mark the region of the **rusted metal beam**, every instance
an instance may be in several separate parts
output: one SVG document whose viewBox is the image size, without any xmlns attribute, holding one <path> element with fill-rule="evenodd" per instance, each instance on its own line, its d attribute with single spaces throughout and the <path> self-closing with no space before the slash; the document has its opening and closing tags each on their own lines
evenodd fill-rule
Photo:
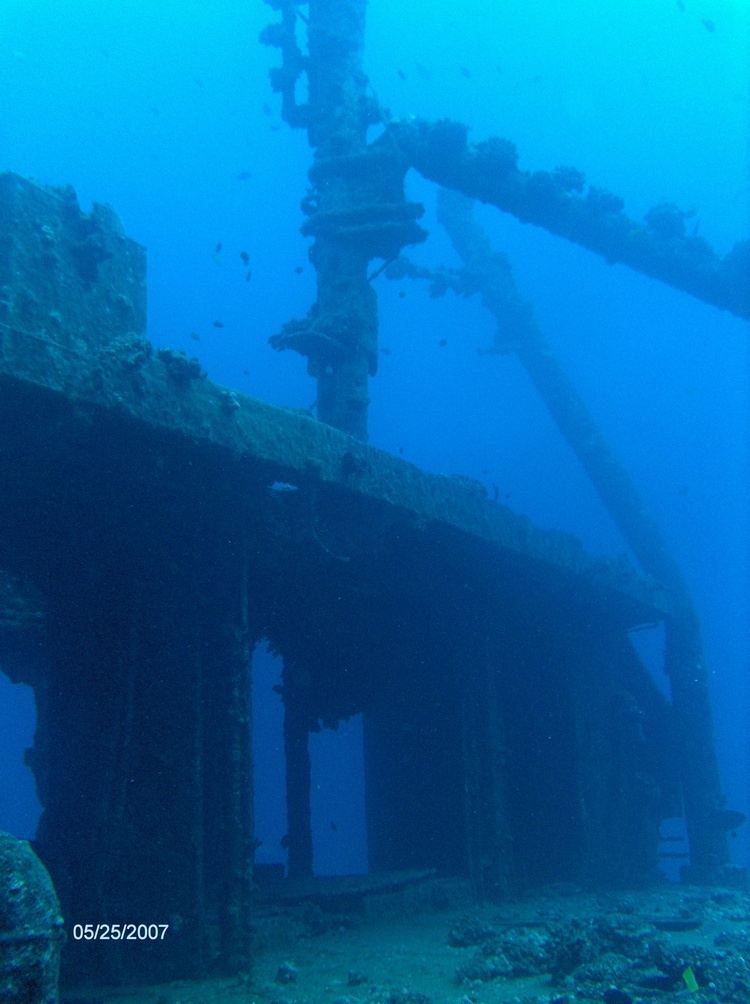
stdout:
<svg viewBox="0 0 750 1004">
<path fill-rule="evenodd" d="M 498 351 L 514 351 L 528 373 L 557 426 L 570 445 L 616 526 L 646 571 L 670 590 L 675 602 L 674 613 L 666 619 L 665 669 L 669 677 L 679 748 L 679 762 L 691 856 L 692 877 L 715 881 L 730 859 L 727 837 L 720 824 L 724 800 L 721 785 L 701 632 L 690 589 L 658 525 L 648 511 L 626 470 L 616 459 L 593 417 L 539 330 L 531 306 L 522 299 L 505 256 L 493 251 L 481 226 L 472 217 L 470 199 L 442 189 L 437 213 L 466 269 L 456 282 L 459 292 L 478 292 L 498 323 Z"/>
<path fill-rule="evenodd" d="M 739 241 L 723 258 L 699 235 L 686 233 L 686 216 L 677 207 L 665 204 L 652 208 L 643 224 L 626 217 L 622 198 L 597 187 L 587 186 L 583 174 L 572 167 L 559 167 L 551 172 L 518 170 L 518 153 L 511 140 L 495 138 L 470 146 L 467 126 L 446 120 L 437 122 L 393 123 L 379 142 L 386 147 L 396 143 L 413 168 L 432 181 L 510 213 L 523 223 L 531 223 L 602 256 L 609 264 L 620 263 L 696 298 L 746 319 L 750 319 L 750 240 Z"/>
</svg>

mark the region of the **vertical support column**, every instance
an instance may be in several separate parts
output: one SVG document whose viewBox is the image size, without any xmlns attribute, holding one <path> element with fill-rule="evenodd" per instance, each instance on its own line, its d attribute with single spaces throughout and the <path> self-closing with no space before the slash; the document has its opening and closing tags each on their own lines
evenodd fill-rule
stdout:
<svg viewBox="0 0 750 1004">
<path fill-rule="evenodd" d="M 281 691 L 284 708 L 284 738 L 286 785 L 288 858 L 288 873 L 290 878 L 310 877 L 313 873 L 313 847 L 311 821 L 311 765 L 308 743 L 309 732 L 317 727 L 317 720 L 310 712 L 309 686 L 310 672 L 300 656 L 284 651 L 283 656 L 282 685 Z"/>
<path fill-rule="evenodd" d="M 251 929 L 250 925 L 252 870 L 252 796 L 250 758 L 251 741 L 248 684 L 249 672 L 244 653 L 238 652 L 230 667 L 230 705 L 226 721 L 228 746 L 227 783 L 228 811 L 222 873 L 224 889 L 220 906 L 220 933 L 222 969 L 226 974 L 249 970 L 251 959 L 250 949 Z"/>
<path fill-rule="evenodd" d="M 444 875 L 466 875 L 469 868 L 466 810 L 475 811 L 476 799 L 467 810 L 466 776 L 479 783 L 475 758 L 466 770 L 462 698 L 459 686 L 464 664 L 459 651 L 445 644 L 445 636 L 429 637 L 435 618 L 425 618 L 426 631 L 417 644 L 405 637 L 398 664 L 389 667 L 389 687 L 367 711 L 364 720 L 365 790 L 369 864 L 373 871 L 434 868 Z M 468 706 L 466 728 L 472 728 L 472 708 Z"/>
<path fill-rule="evenodd" d="M 193 645 L 195 654 L 193 688 L 194 713 L 193 732 L 193 787 L 194 811 L 193 830 L 191 836 L 195 854 L 194 887 L 194 897 L 195 923 L 202 926 L 202 918 L 206 918 L 205 887 L 205 778 L 204 680 L 200 625 L 196 622 L 193 637 Z M 202 927 L 197 943 L 197 967 L 200 972 L 204 970 L 206 951 L 205 938 Z"/>
<path fill-rule="evenodd" d="M 112 566 L 110 578 L 90 574 L 94 557 L 83 553 L 80 575 L 54 581 L 50 599 L 49 638 L 50 667 L 38 724 L 40 740 L 34 763 L 43 779 L 44 808 L 36 846 L 50 869 L 68 921 L 91 916 L 98 922 L 128 923 L 134 915 L 171 926 L 179 916 L 180 936 L 150 942 L 149 953 L 131 953 L 123 942 L 69 941 L 62 959 L 64 968 L 76 979 L 95 978 L 114 982 L 204 975 L 202 964 L 206 913 L 201 913 L 202 855 L 194 839 L 203 835 L 204 818 L 196 808 L 201 772 L 193 743 L 198 687 L 194 595 L 190 589 L 166 591 L 163 580 L 146 575 L 142 583 L 129 579 L 119 566 Z"/>
<path fill-rule="evenodd" d="M 329 333 L 336 345 L 321 346 L 318 353 L 309 357 L 308 370 L 317 380 L 317 415 L 320 420 L 361 440 L 367 440 L 367 422 L 369 399 L 369 377 L 375 373 L 377 355 L 377 306 L 375 294 L 367 281 L 367 256 L 339 247 L 330 239 L 318 238 L 310 254 L 318 274 L 318 297 L 316 308 L 329 319 Z M 347 309 L 342 311 L 342 293 L 348 303 Z"/>
<path fill-rule="evenodd" d="M 268 0 L 273 7 L 282 9 L 282 23 L 267 27 L 260 39 L 281 49 L 284 66 L 271 72 L 272 87 L 282 93 L 284 118 L 293 126 L 305 125 L 316 157 L 309 173 L 312 186 L 302 204 L 308 218 L 301 231 L 315 240 L 309 255 L 317 274 L 317 300 L 303 321 L 292 320 L 270 340 L 275 349 L 292 348 L 308 357 L 308 371 L 317 380 L 317 411 L 319 419 L 362 440 L 367 438 L 368 383 L 377 371 L 377 300 L 368 277 L 368 262 L 377 257 L 388 260 L 396 257 L 403 246 L 423 240 L 426 235 L 415 222 L 423 207 L 405 203 L 403 188 L 405 161 L 396 147 L 367 147 L 367 128 L 382 119 L 377 104 L 367 92 L 367 79 L 362 69 L 367 0 L 310 0 L 307 23 L 308 55 L 306 61 L 297 45 L 295 33 L 296 13 L 294 0 Z M 307 74 L 309 102 L 301 107 L 295 103 L 294 85 L 304 66 Z"/>
<path fill-rule="evenodd" d="M 339 359 L 324 352 L 320 358 L 310 355 L 310 370 L 318 382 L 318 417 L 323 421 L 364 440 L 367 436 L 368 377 L 376 370 L 377 308 L 375 295 L 367 280 L 368 252 L 341 245 L 334 236 L 320 232 L 310 255 L 317 272 L 318 295 L 316 309 L 334 322 L 335 330 L 329 332 L 342 349 Z M 367 0 L 310 0 L 308 41 L 309 49 L 308 73 L 310 106 L 309 138 L 316 151 L 316 161 L 364 152 L 366 144 L 366 80 L 362 68 Z M 324 184 L 316 185 L 317 213 L 336 212 L 358 200 L 352 196 L 359 184 L 351 175 L 327 173 Z"/>
<path fill-rule="evenodd" d="M 512 890 L 513 861 L 512 856 L 512 840 L 508 816 L 506 787 L 507 783 L 507 740 L 504 734 L 501 693 L 498 685 L 502 662 L 498 633 L 490 627 L 498 619 L 496 615 L 487 619 L 488 631 L 491 635 L 486 646 L 485 661 L 488 756 L 488 786 L 489 816 L 488 825 L 491 838 L 490 875 L 492 890 L 495 895 L 509 895 Z"/>
<path fill-rule="evenodd" d="M 666 623 L 665 669 L 669 677 L 675 722 L 685 816 L 690 852 L 690 868 L 685 870 L 685 880 L 700 883 L 710 883 L 718 880 L 730 859 L 726 832 L 721 823 L 721 811 L 725 806 L 715 750 L 715 737 L 701 633 L 697 615 L 687 595 L 678 616 Z"/>
<path fill-rule="evenodd" d="M 226 753 L 227 757 L 226 806 L 225 820 L 222 826 L 225 858 L 222 864 L 223 895 L 220 905 L 220 945 L 223 971 L 228 973 L 249 972 L 251 965 L 251 911 L 253 843 L 252 711 L 251 704 L 251 643 L 249 621 L 248 545 L 243 532 L 236 593 L 226 598 L 238 605 L 237 620 L 227 646 L 227 666 Z"/>
<path fill-rule="evenodd" d="M 506 791 L 506 762 L 502 702 L 498 684 L 504 661 L 504 620 L 499 613 L 504 605 L 496 587 L 488 583 L 481 594 L 471 600 L 478 624 L 483 624 L 474 637 L 466 638 L 462 647 L 467 668 L 461 671 L 462 688 L 461 698 L 465 780 L 464 785 L 467 853 L 470 875 L 477 895 L 505 895 L 511 892 L 513 863 Z"/>
<path fill-rule="evenodd" d="M 310 788 L 311 784 L 311 767 L 308 744 L 309 726 L 309 716 L 305 709 L 303 696 L 290 680 L 291 675 L 286 660 L 284 666 L 284 744 L 285 750 L 288 841 L 288 873 L 290 878 L 310 877 L 313 873 L 313 848 L 311 822 Z"/>
</svg>

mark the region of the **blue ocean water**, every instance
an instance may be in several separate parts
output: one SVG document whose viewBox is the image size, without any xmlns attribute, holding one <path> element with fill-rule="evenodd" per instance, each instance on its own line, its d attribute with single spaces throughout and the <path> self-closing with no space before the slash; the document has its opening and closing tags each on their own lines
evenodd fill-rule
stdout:
<svg viewBox="0 0 750 1004">
<path fill-rule="evenodd" d="M 272 402 L 306 408 L 316 396 L 301 356 L 274 354 L 266 342 L 290 317 L 303 317 L 314 297 L 314 276 L 299 229 L 310 154 L 304 134 L 284 124 L 266 77 L 278 54 L 257 44 L 258 32 L 276 15 L 259 0 L 127 0 L 106 4 L 92 0 L 5 0 L 0 10 L 0 166 L 54 185 L 73 184 L 85 209 L 94 200 L 112 203 L 130 236 L 146 245 L 149 255 L 149 338 L 199 357 L 213 380 Z M 743 0 L 480 0 L 460 5 L 443 0 L 371 0 L 364 65 L 379 103 L 397 117 L 452 118 L 469 124 L 473 141 L 500 134 L 516 143 L 524 170 L 575 164 L 595 184 L 619 194 L 635 220 L 665 200 L 694 213 L 689 223 L 722 254 L 750 234 L 750 4 Z M 750 363 L 746 323 L 486 207 L 476 211 L 497 249 L 505 252 L 546 336 L 662 529 L 690 584 L 702 620 L 727 804 L 750 815 L 750 519 Z M 627 549 L 514 357 L 486 355 L 495 328 L 477 300 L 430 299 L 425 288 L 381 279 L 377 284 L 384 355 L 371 389 L 370 441 L 429 470 L 476 477 L 539 525 L 572 531 L 596 554 L 619 554 Z M 316 867 L 321 872 L 361 870 L 367 861 L 356 776 L 341 782 L 342 750 L 358 750 L 357 722 L 338 734 L 314 736 Z M 29 698 L 3 681 L 0 696 L 9 725 L 0 735 L 3 769 L 0 779 L 0 827 L 29 836 L 34 826 L 28 774 L 19 761 L 34 721 Z M 257 786 L 260 824 L 269 830 L 263 846 L 277 845 L 279 833 L 278 713 L 269 702 L 256 730 L 271 735 Z M 421 264 L 455 264 L 455 255 L 435 219 L 434 186 L 410 176 L 408 197 L 425 203 L 430 242 L 410 252 Z M 747 826 L 733 843 L 737 863 L 750 865 Z M 659 637 L 643 640 L 659 679 Z M 340 835 L 349 832 L 355 857 L 342 859 Z"/>
</svg>

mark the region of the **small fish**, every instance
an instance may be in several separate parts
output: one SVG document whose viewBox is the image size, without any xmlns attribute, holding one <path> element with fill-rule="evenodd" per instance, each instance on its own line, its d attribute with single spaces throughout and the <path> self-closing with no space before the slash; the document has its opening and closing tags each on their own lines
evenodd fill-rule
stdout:
<svg viewBox="0 0 750 1004">
<path fill-rule="evenodd" d="M 213 263 L 219 266 L 223 265 L 222 264 L 222 259 L 220 255 L 216 253 L 215 252 L 212 256 Z"/>
<path fill-rule="evenodd" d="M 249 281 L 252 277 L 252 269 L 248 270 L 245 276 L 245 282 Z"/>
<path fill-rule="evenodd" d="M 243 371 L 243 375 L 245 376 L 249 376 L 249 371 L 248 369 L 244 369 Z"/>
<path fill-rule="evenodd" d="M 330 828 L 333 832 L 337 832 L 338 828 L 336 824 L 332 819 L 330 822 Z"/>
<path fill-rule="evenodd" d="M 224 321 L 218 320 L 213 321 L 213 326 L 218 329 L 221 329 L 225 327 Z"/>
<path fill-rule="evenodd" d="M 303 266 L 299 265 L 297 266 L 294 268 L 295 274 L 301 274 L 304 270 Z"/>
<path fill-rule="evenodd" d="M 298 486 L 290 483 L 275 481 L 269 487 L 269 491 L 278 492 L 294 492 L 298 491 Z"/>
<path fill-rule="evenodd" d="M 380 347 L 380 353 L 385 356 L 390 356 L 392 353 L 390 349 L 384 346 Z"/>
<path fill-rule="evenodd" d="M 406 293 L 404 290 L 400 290 L 398 294 L 399 298 L 403 299 L 404 298 L 406 297 Z"/>
<path fill-rule="evenodd" d="M 443 338 L 444 339 L 440 339 L 438 344 L 440 348 L 445 347 L 446 347 L 448 343 L 447 339 Z"/>
<path fill-rule="evenodd" d="M 193 81 L 197 87 L 203 88 L 204 87 L 204 83 L 202 79 L 198 77 L 193 77 Z"/>
<path fill-rule="evenodd" d="M 245 181 L 250 180 L 253 176 L 252 172 L 248 170 L 244 170 L 239 172 L 236 176 L 236 180 L 241 181 Z"/>
<path fill-rule="evenodd" d="M 460 71 L 463 76 L 468 79 L 471 79 L 472 75 L 471 71 L 465 66 L 461 66 Z"/>
<path fill-rule="evenodd" d="M 240 252 L 240 257 L 243 263 L 246 267 L 249 265 L 250 255 L 245 251 Z"/>
<path fill-rule="evenodd" d="M 198 342 L 200 341 L 200 336 L 194 331 L 189 332 L 189 337 L 195 341 Z"/>
<path fill-rule="evenodd" d="M 686 8 L 685 3 L 681 0 L 677 0 L 677 5 L 678 9 L 682 12 L 685 12 Z"/>
<path fill-rule="evenodd" d="M 500 492 L 499 487 L 495 484 L 493 484 L 493 502 L 499 502 Z"/>
<path fill-rule="evenodd" d="M 715 32 L 715 24 L 711 19 L 703 18 L 701 22 L 707 31 L 711 33 Z"/>
<path fill-rule="evenodd" d="M 219 254 L 221 253 L 222 249 L 222 243 L 218 242 L 215 247 L 215 249 L 214 253 L 218 255 Z"/>
<path fill-rule="evenodd" d="M 397 73 L 401 80 L 405 81 L 407 80 L 407 76 L 406 75 L 401 69 L 397 70 Z"/>
</svg>

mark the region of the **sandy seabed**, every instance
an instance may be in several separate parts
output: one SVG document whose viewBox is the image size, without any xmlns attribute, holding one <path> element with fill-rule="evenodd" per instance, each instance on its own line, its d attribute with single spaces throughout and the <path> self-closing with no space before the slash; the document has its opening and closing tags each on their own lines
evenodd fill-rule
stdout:
<svg viewBox="0 0 750 1004">
<path fill-rule="evenodd" d="M 672 1004 L 679 1000 L 705 1004 L 750 1004 L 750 892 L 746 889 L 661 885 L 649 890 L 592 893 L 561 885 L 508 901 L 475 905 L 454 886 L 436 880 L 420 884 L 420 890 L 367 898 L 343 912 L 333 900 L 285 905 L 268 900 L 258 911 L 256 930 L 257 944 L 253 972 L 230 979 L 174 982 L 146 987 L 77 991 L 61 995 L 62 1004 L 328 1004 L 570 1004 L 593 1001 L 605 1004 Z"/>
</svg>

